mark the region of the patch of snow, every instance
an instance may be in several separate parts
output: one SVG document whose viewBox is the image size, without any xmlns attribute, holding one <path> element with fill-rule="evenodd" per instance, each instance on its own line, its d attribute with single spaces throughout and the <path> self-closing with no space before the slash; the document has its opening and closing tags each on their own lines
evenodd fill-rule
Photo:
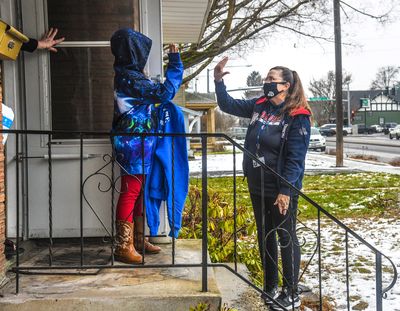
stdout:
<svg viewBox="0 0 400 311">
<path fill-rule="evenodd" d="M 330 220 L 322 219 L 321 224 L 321 253 L 323 294 L 335 299 L 337 310 L 347 310 L 346 289 L 346 258 L 344 236 L 344 230 Z M 375 253 L 349 234 L 349 259 L 350 271 L 349 280 L 351 303 L 351 308 L 361 302 L 368 302 L 367 310 L 375 310 L 376 305 L 375 288 Z M 398 240 L 400 233 L 400 219 L 347 219 L 343 222 L 352 228 L 367 241 L 375 245 L 378 250 L 392 259 L 400 273 L 400 244 Z M 394 174 L 400 174 L 400 167 L 394 167 L 387 165 L 349 160 L 344 161 L 345 168 L 335 168 L 336 159 L 332 156 L 311 152 L 307 154 L 305 166 L 307 171 L 329 171 L 336 172 L 352 170 L 364 171 L 368 180 L 368 172 L 378 172 Z M 233 170 L 233 155 L 229 154 L 207 155 L 207 172 L 220 172 L 220 175 L 231 175 Z M 303 283 L 312 288 L 314 292 L 318 293 L 318 253 L 314 258 L 303 278 Z M 388 298 L 383 300 L 383 310 L 400 311 L 400 286 L 395 286 L 388 294 Z M 383 276 L 384 288 L 389 285 L 393 277 L 389 261 L 383 258 Z M 191 174 L 201 173 L 202 167 L 201 156 L 189 162 L 189 169 Z M 299 230 L 299 238 L 316 242 L 315 234 L 308 230 Z M 238 173 L 242 171 L 243 153 L 236 153 L 236 169 Z M 302 260 L 306 260 L 312 255 L 310 246 L 305 245 Z M 317 231 L 317 221 L 306 221 L 307 226 Z M 362 202 L 350 205 L 350 209 L 363 208 Z"/>
<path fill-rule="evenodd" d="M 369 172 L 378 172 L 394 174 L 400 174 L 400 167 L 394 167 L 382 164 L 369 163 L 358 161 L 348 160 L 344 160 L 344 167 L 336 167 L 336 157 L 323 154 L 309 152 L 306 158 L 305 167 L 306 171 L 327 171 L 338 172 L 342 171 L 355 170 Z M 211 154 L 207 156 L 207 168 L 208 172 L 219 172 L 227 174 L 233 172 L 233 154 Z M 189 172 L 192 174 L 197 174 L 201 172 L 202 168 L 202 161 L 201 156 L 196 156 L 194 160 L 189 161 Z M 243 153 L 236 153 L 236 171 L 241 174 L 242 172 Z"/>
<path fill-rule="evenodd" d="M 364 206 L 359 203 L 351 203 L 349 207 L 348 208 L 352 210 L 357 209 L 361 209 L 366 207 Z"/>
<path fill-rule="evenodd" d="M 346 289 L 346 270 L 345 231 L 329 220 L 321 220 L 321 253 L 322 275 L 322 294 L 328 296 L 335 300 L 337 310 L 347 310 Z M 348 243 L 349 259 L 349 280 L 351 303 L 351 308 L 361 302 L 369 303 L 366 310 L 376 310 L 375 283 L 375 253 L 349 233 Z M 344 223 L 355 230 L 358 234 L 392 260 L 400 272 L 400 244 L 396 242 L 400 233 L 400 220 L 396 219 L 345 219 Z M 312 288 L 314 292 L 319 293 L 318 276 L 318 256 L 316 256 L 303 277 L 302 283 Z M 383 299 L 383 310 L 400 310 L 400 287 L 395 285 L 388 293 L 387 299 Z M 383 276 L 383 289 L 389 285 L 393 277 L 391 266 L 389 261 L 383 256 L 382 262 Z M 315 240 L 315 236 L 310 230 L 299 230 L 299 238 L 309 240 L 311 244 Z M 307 260 L 312 254 L 311 247 L 303 249 L 302 261 Z M 306 226 L 317 231 L 317 220 L 305 221 Z"/>
</svg>

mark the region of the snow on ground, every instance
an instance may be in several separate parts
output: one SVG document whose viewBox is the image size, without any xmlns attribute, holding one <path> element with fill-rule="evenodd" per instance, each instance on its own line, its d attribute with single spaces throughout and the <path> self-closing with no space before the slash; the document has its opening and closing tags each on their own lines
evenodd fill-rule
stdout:
<svg viewBox="0 0 400 311">
<path fill-rule="evenodd" d="M 308 152 L 306 160 L 306 171 L 314 169 L 314 170 L 325 169 L 336 171 L 345 170 L 357 170 L 369 172 L 378 172 L 396 174 L 400 174 L 400 167 L 395 167 L 384 163 L 353 160 L 345 159 L 344 162 L 344 167 L 340 168 L 336 168 L 336 157 L 330 155 L 322 154 L 315 152 Z"/>
<path fill-rule="evenodd" d="M 333 298 L 336 305 L 336 310 L 347 310 L 346 292 L 345 235 L 344 230 L 330 220 L 321 220 L 321 245 L 322 283 L 323 295 Z M 376 310 L 375 284 L 375 255 L 371 250 L 349 234 L 349 278 L 351 309 L 358 310 Z M 400 272 L 400 244 L 398 240 L 400 233 L 400 219 L 386 219 L 346 219 L 342 222 L 354 230 L 363 238 L 370 243 L 385 255 L 389 256 Z M 318 293 L 319 289 L 318 280 L 318 255 L 316 255 L 303 278 L 302 283 L 312 288 L 313 292 Z M 398 283 L 388 293 L 387 298 L 383 300 L 383 310 L 400 311 L 400 287 Z M 393 271 L 388 260 L 383 257 L 383 288 L 387 287 L 393 279 Z M 315 242 L 315 235 L 309 230 L 299 230 L 299 240 Z M 313 243 L 307 243 L 303 249 L 302 261 L 306 261 L 312 255 Z M 306 221 L 305 226 L 317 231 L 317 221 Z"/>
<path fill-rule="evenodd" d="M 379 172 L 396 174 L 400 174 L 400 167 L 395 167 L 386 164 L 344 159 L 344 167 L 338 168 L 336 166 L 336 157 L 316 152 L 308 152 L 306 160 L 306 172 L 321 171 L 325 172 L 328 171 L 336 172 L 354 170 L 373 172 Z M 233 154 L 211 154 L 207 156 L 207 171 L 213 173 L 222 175 L 227 174 L 231 174 L 233 170 Z M 191 174 L 197 174 L 201 173 L 202 165 L 201 156 L 197 156 L 194 160 L 189 161 L 189 170 Z M 241 173 L 242 169 L 243 153 L 236 153 L 236 171 Z"/>
<path fill-rule="evenodd" d="M 334 299 L 337 310 L 347 310 L 346 294 L 345 237 L 344 230 L 330 220 L 325 219 L 321 223 L 322 276 L 323 294 Z M 375 257 L 374 253 L 349 234 L 350 293 L 351 307 L 355 310 L 375 310 L 376 303 L 375 290 Z M 355 230 L 359 235 L 393 260 L 400 273 L 400 245 L 399 241 L 400 231 L 400 219 L 345 219 L 344 223 Z M 400 167 L 362 161 L 344 160 L 344 168 L 335 168 L 336 157 L 314 152 L 308 152 L 306 160 L 306 171 L 310 173 L 315 172 L 341 172 L 356 171 L 381 172 L 395 174 L 400 174 Z M 231 175 L 233 168 L 233 154 L 211 155 L 207 156 L 207 168 L 210 175 Z M 303 283 L 312 288 L 314 292 L 318 293 L 318 259 L 317 254 L 304 276 Z M 383 310 L 400 311 L 400 287 L 397 283 L 383 302 Z M 384 288 L 390 284 L 393 274 L 388 261 L 383 258 L 383 274 Z M 197 157 L 195 160 L 189 162 L 189 168 L 192 175 L 201 173 L 202 166 L 201 157 Z M 304 237 L 306 241 L 316 241 L 315 235 L 309 230 L 300 230 L 300 238 Z M 243 154 L 239 152 L 236 156 L 236 168 L 238 173 L 242 171 Z M 310 256 L 310 245 L 305 245 L 303 260 Z M 316 221 L 307 221 L 306 226 L 317 230 Z M 350 208 L 364 208 L 360 205 L 354 205 Z"/>
</svg>

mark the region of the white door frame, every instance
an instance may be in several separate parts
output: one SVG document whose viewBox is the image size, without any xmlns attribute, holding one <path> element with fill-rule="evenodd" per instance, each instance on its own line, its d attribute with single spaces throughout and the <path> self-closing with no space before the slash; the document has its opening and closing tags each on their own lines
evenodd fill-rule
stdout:
<svg viewBox="0 0 400 311">
<path fill-rule="evenodd" d="M 58 156 L 58 160 L 53 160 L 53 237 L 68 237 L 79 236 L 80 229 L 77 217 L 80 196 L 71 199 L 71 193 L 79 191 L 79 161 L 73 156 L 80 153 L 79 141 L 68 140 L 52 146 L 53 154 Z M 25 234 L 26 238 L 35 238 L 48 237 L 49 233 L 48 224 L 49 220 L 48 201 L 48 163 L 45 158 L 47 151 L 47 136 L 43 135 L 31 136 L 27 139 L 27 145 L 28 155 L 39 158 L 28 160 L 29 164 L 28 174 L 29 194 L 27 201 L 29 208 L 24 218 L 26 226 Z M 23 53 L 23 70 L 25 74 L 26 110 L 27 129 L 46 130 L 51 130 L 51 108 L 50 61 L 48 52 L 38 51 L 34 53 Z M 142 32 L 148 35 L 153 41 L 152 54 L 150 54 L 148 71 L 152 77 L 162 76 L 162 42 L 161 19 L 161 2 L 152 0 L 140 0 Z M 47 5 L 46 0 L 22 0 L 21 7 L 24 33 L 29 37 L 38 38 L 43 34 L 47 27 Z M 112 152 L 108 140 L 93 140 L 84 145 L 84 154 L 90 155 L 84 159 L 85 178 L 105 163 L 100 155 Z M 6 66 L 7 76 L 4 82 L 5 92 L 5 102 L 21 102 L 18 89 L 25 83 L 18 83 L 16 62 Z M 98 221 L 88 208 L 84 207 L 84 236 L 104 236 L 105 232 L 99 225 Z M 8 204 L 7 225 L 8 230 L 7 234 L 10 238 L 16 235 L 15 205 L 13 187 L 7 187 Z M 97 197 L 93 199 L 98 206 L 104 205 L 105 200 L 109 204 L 108 209 L 102 206 L 100 214 L 108 221 L 107 226 L 111 227 L 109 208 L 111 200 Z M 78 46 L 109 46 L 108 42 L 67 42 L 62 45 L 71 47 Z M 7 180 L 10 185 L 15 183 L 15 164 L 9 162 L 7 166 Z M 165 217 L 161 219 L 160 234 L 167 233 Z M 15 106 L 16 118 L 23 119 L 22 111 Z M 21 128 L 21 121 L 16 121 L 14 128 Z M 88 188 L 97 191 L 97 179 L 95 185 Z M 10 136 L 8 144 L 12 145 L 13 140 Z M 8 0 L 7 3 L 12 6 L 13 0 Z M 10 150 L 9 154 L 15 154 L 15 150 Z M 6 5 L 4 0 L 1 5 Z M 10 13 L 14 10 L 8 9 Z"/>
</svg>

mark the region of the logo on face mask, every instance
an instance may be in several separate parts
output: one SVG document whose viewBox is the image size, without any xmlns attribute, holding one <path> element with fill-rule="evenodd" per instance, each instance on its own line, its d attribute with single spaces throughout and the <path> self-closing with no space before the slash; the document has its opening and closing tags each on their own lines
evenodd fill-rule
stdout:
<svg viewBox="0 0 400 311">
<path fill-rule="evenodd" d="M 287 82 L 271 82 L 267 83 L 264 83 L 263 86 L 264 93 L 266 97 L 266 98 L 270 99 L 274 97 L 284 91 L 279 91 L 277 85 L 280 84 L 284 84 Z"/>
</svg>

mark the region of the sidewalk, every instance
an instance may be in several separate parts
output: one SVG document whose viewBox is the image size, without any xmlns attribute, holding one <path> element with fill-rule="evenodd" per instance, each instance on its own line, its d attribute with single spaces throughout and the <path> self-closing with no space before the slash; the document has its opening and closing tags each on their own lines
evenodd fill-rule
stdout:
<svg viewBox="0 0 400 311">
<path fill-rule="evenodd" d="M 372 172 L 377 172 L 393 174 L 400 174 L 400 167 L 395 167 L 387 164 L 358 160 L 344 160 L 344 167 L 336 167 L 336 160 L 335 156 L 328 155 L 316 152 L 308 152 L 306 159 L 306 174 L 325 173 L 355 172 L 359 171 Z M 233 154 L 220 154 L 214 155 L 212 154 L 207 156 L 207 170 L 209 176 L 224 176 L 233 174 Z M 189 171 L 191 176 L 200 176 L 201 174 L 202 165 L 201 156 L 189 162 Z M 236 153 L 236 171 L 238 175 L 242 175 L 243 173 L 242 169 L 243 153 Z"/>
</svg>

